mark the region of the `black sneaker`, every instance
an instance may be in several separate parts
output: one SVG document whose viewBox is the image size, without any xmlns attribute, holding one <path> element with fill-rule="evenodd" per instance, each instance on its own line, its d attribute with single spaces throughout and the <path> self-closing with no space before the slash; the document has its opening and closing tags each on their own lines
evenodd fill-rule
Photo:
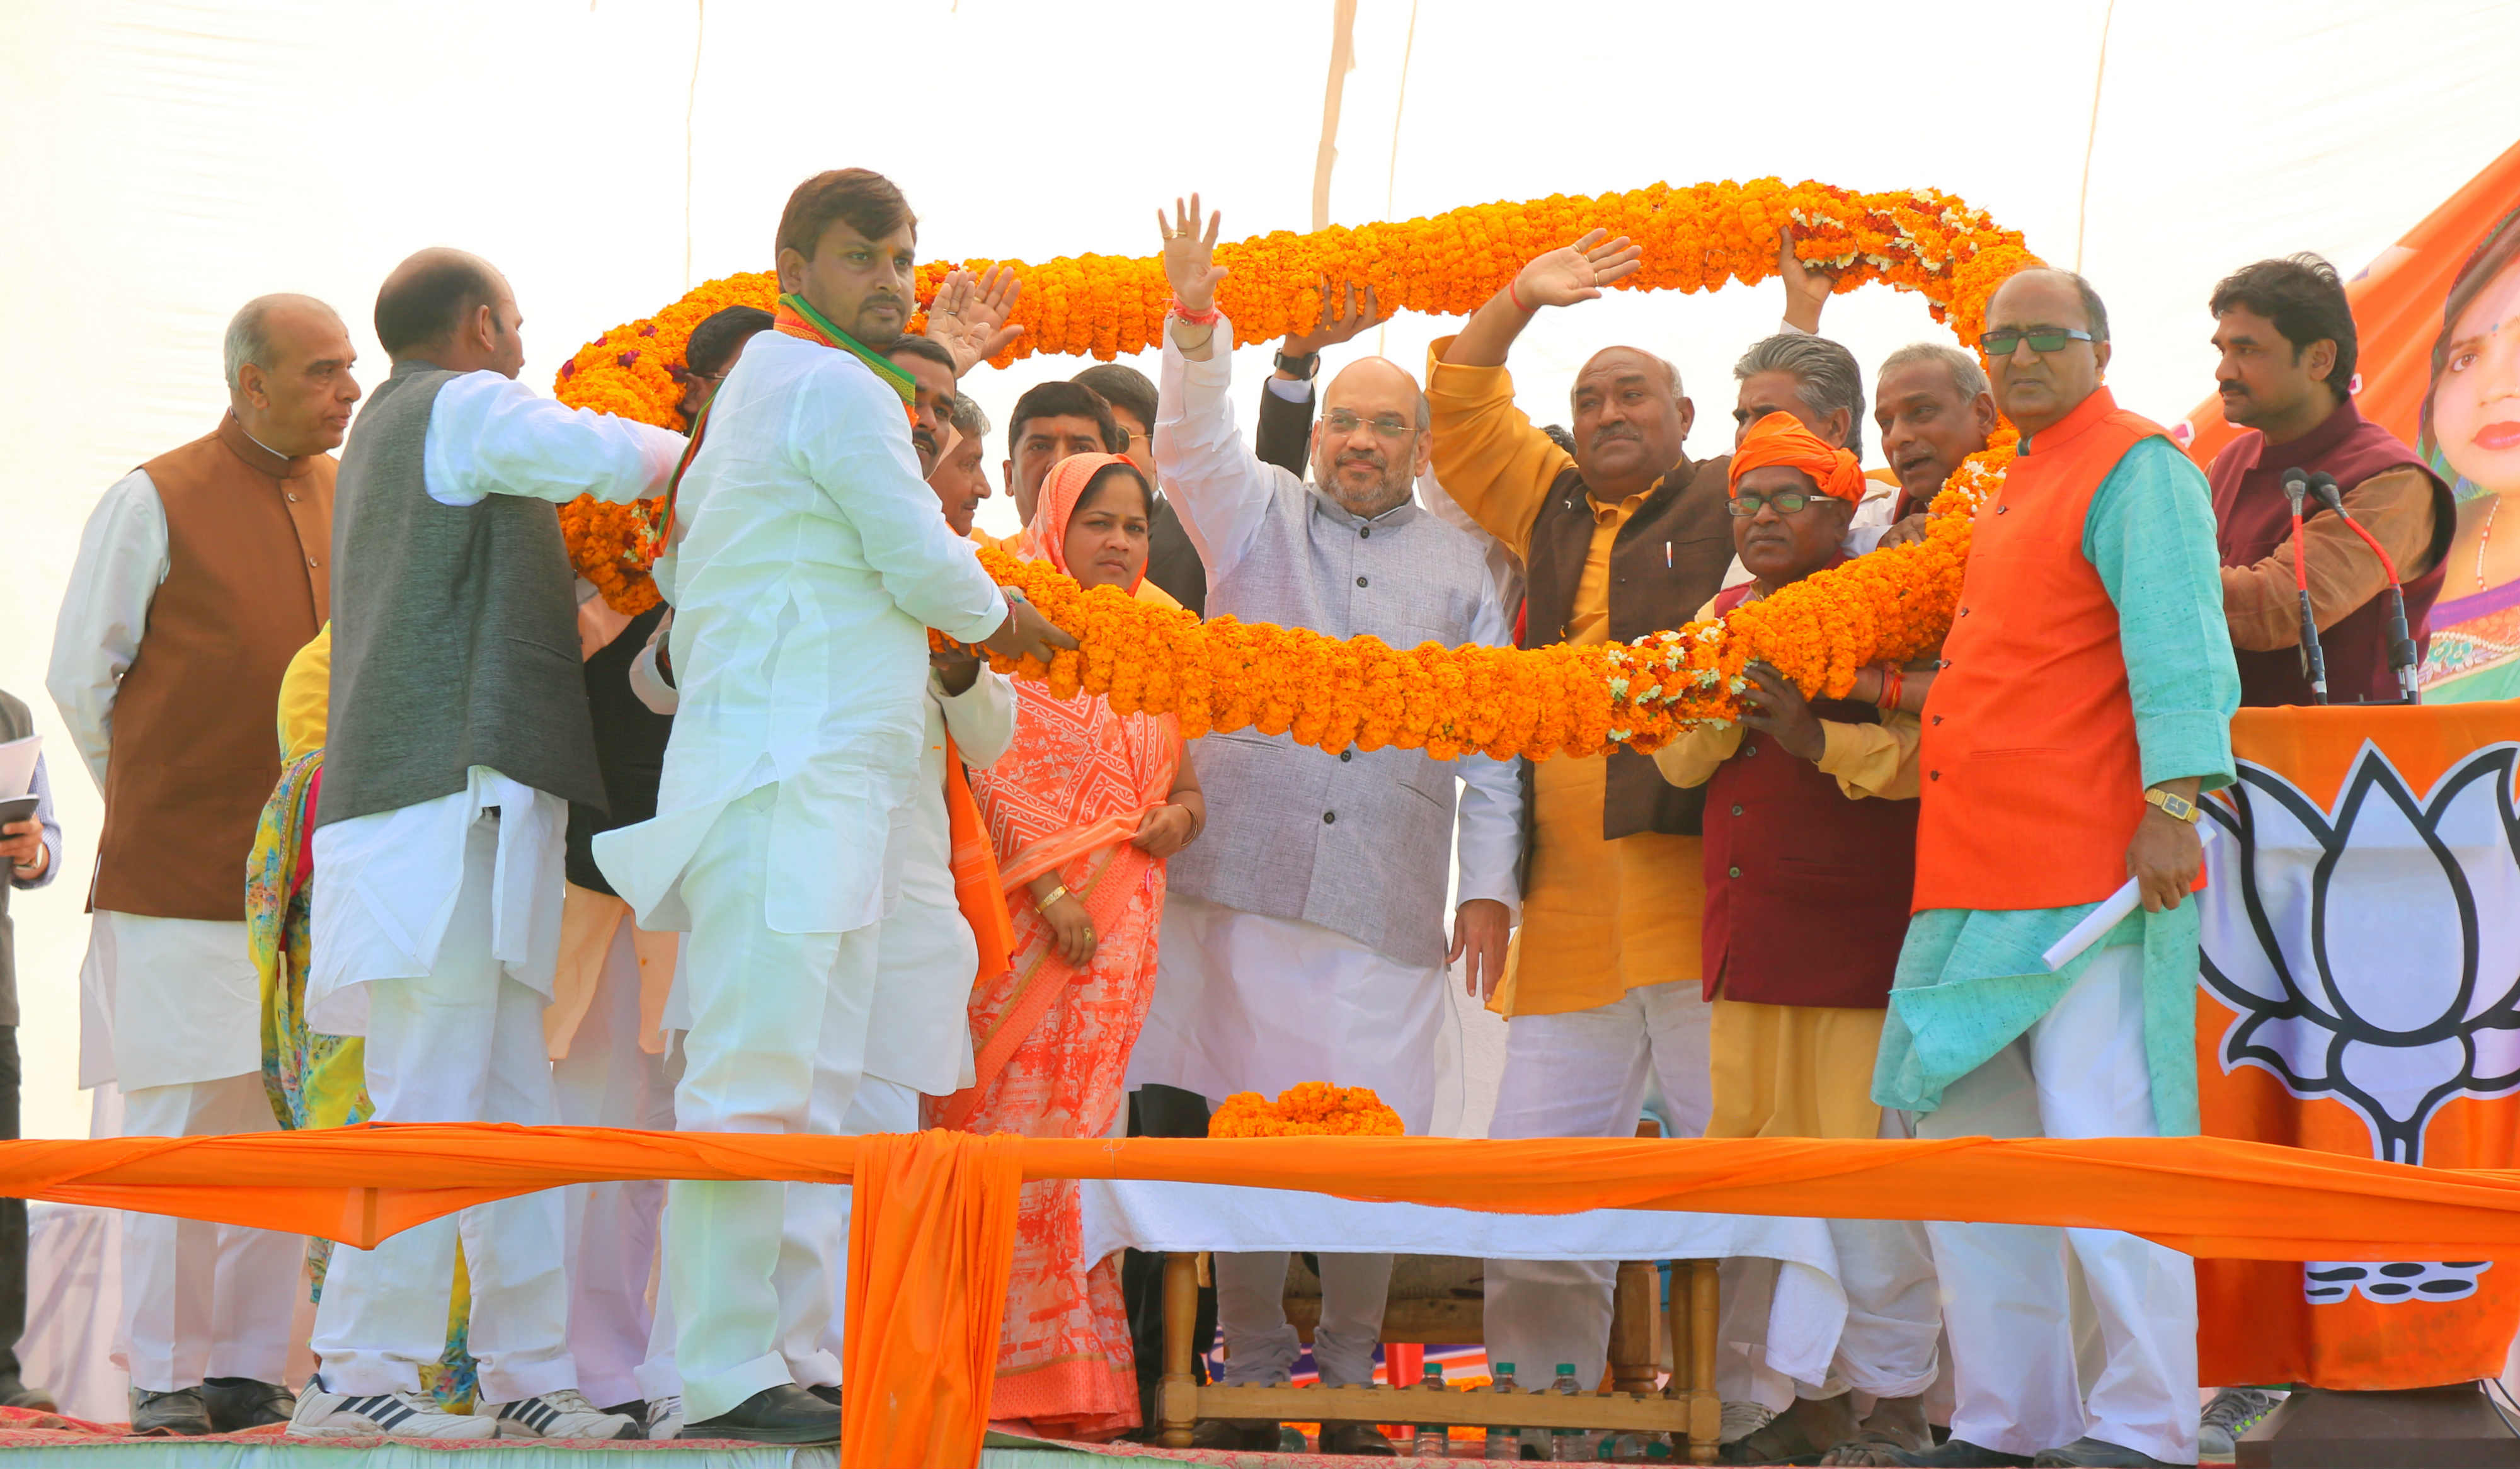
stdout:
<svg viewBox="0 0 2520 1469">
<path fill-rule="evenodd" d="M 678 1437 L 688 1440 L 722 1440 L 789 1445 L 838 1444 L 842 1432 L 839 1407 L 791 1383 L 781 1385 L 756 1393 L 729 1411 L 707 1420 L 687 1420 Z"/>
<path fill-rule="evenodd" d="M 836 1407 L 842 1404 L 842 1391 L 838 1385 L 818 1385 L 806 1389 L 812 1395 Z"/>
<path fill-rule="evenodd" d="M 130 1389 L 131 1433 L 137 1437 L 204 1436 L 213 1432 L 201 1386 L 163 1392 Z"/>
<path fill-rule="evenodd" d="M 296 1406 L 296 1397 L 283 1386 L 241 1377 L 214 1377 L 206 1379 L 202 1392 L 211 1432 L 223 1434 L 291 1421 Z"/>
<path fill-rule="evenodd" d="M 57 1401 L 45 1390 L 27 1387 L 16 1373 L 0 1377 L 0 1406 L 46 1412 L 58 1412 Z"/>
</svg>

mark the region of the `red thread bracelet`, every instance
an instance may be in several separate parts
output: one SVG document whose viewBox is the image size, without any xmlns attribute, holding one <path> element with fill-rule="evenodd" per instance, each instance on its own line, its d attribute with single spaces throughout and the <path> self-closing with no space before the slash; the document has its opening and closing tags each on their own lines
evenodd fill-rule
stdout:
<svg viewBox="0 0 2520 1469">
<path fill-rule="evenodd" d="M 1508 283 L 1507 291 L 1509 301 L 1517 311 L 1527 314 L 1533 314 L 1532 309 L 1520 301 L 1518 293 L 1515 289 L 1515 279 L 1509 279 Z"/>
<path fill-rule="evenodd" d="M 1205 312 L 1191 312 L 1177 296 L 1171 303 L 1172 314 L 1188 323 L 1194 325 L 1210 325 L 1219 319 L 1220 311 L 1212 305 Z"/>
</svg>

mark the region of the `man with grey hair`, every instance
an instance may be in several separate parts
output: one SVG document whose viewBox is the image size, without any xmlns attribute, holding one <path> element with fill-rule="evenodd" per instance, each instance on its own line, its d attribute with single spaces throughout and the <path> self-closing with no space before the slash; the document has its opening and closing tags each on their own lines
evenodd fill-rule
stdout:
<svg viewBox="0 0 2520 1469">
<path fill-rule="evenodd" d="M 1901 347 L 1885 359 L 1878 375 L 1874 412 L 1883 453 L 1901 487 L 1896 516 L 1903 532 L 1914 529 L 1905 522 L 1923 513 L 1953 472 L 1970 456 L 1985 450 L 1999 418 L 1988 376 L 1973 354 L 1951 344 L 1926 342 Z"/>
<path fill-rule="evenodd" d="M 1470 992 L 1479 995 L 1500 973 L 1518 895 L 1519 763 L 1468 756 L 1449 764 L 1401 748 L 1327 751 L 1246 730 L 1203 738 L 1196 756 L 1212 816 L 1201 841 L 1171 860 L 1156 993 L 1130 1063 L 1129 1085 L 1177 1087 L 1218 1104 L 1238 1091 L 1274 1093 L 1308 1080 L 1372 1088 L 1415 1135 L 1435 1123 L 1438 1048 L 1459 1045 L 1444 981 L 1447 963 L 1467 956 Z M 1230 324 L 1214 312 L 1216 221 L 1192 200 L 1165 217 L 1163 262 L 1179 302 L 1167 324 L 1153 456 L 1207 571 L 1210 612 L 1347 637 L 1372 634 L 1396 646 L 1508 643 L 1510 629 L 1479 540 L 1430 513 L 1413 488 L 1432 454 L 1426 403 L 1409 373 L 1379 357 L 1353 362 L 1325 387 L 1308 482 L 1256 457 L 1237 425 L 1230 401 Z M 1288 1256 L 1282 1252 L 1216 1255 L 1219 1311 L 1232 1385 L 1284 1382 L 1300 1348 L 1282 1307 Z M 1389 1254 L 1343 1253 L 1322 1241 L 1323 1315 L 1313 1348 L 1325 1386 L 1370 1385 L 1392 1265 Z M 1275 1449 L 1278 1425 L 1211 1422 L 1196 1430 L 1201 1447 Z M 1371 1423 L 1324 1424 L 1324 1453 L 1393 1452 Z M 1448 847 L 1458 846 L 1460 877 L 1448 956 L 1445 930 Z"/>
<path fill-rule="evenodd" d="M 87 521 L 58 621 L 46 685 L 106 802 L 83 975 L 80 1086 L 117 1085 L 124 1096 L 124 1134 L 167 1136 L 269 1131 L 276 1124 L 263 1091 L 257 974 L 248 954 L 243 874 L 260 812 L 280 775 L 273 722 L 283 670 L 328 617 L 335 459 L 360 393 L 348 333 L 328 305 L 303 295 L 272 294 L 248 302 L 229 324 L 223 350 L 229 408 L 210 434 L 150 461 L 108 488 Z M 123 1304 L 114 1352 L 128 1371 L 135 1433 L 195 1436 L 286 1421 L 293 1404 L 283 1378 L 301 1246 L 291 1235 L 134 1214 L 122 1225 Z"/>
<path fill-rule="evenodd" d="M 972 535 L 977 508 L 992 492 L 985 466 L 985 436 L 990 430 L 990 421 L 976 399 L 966 393 L 957 397 L 949 423 L 956 435 L 927 476 L 927 483 L 936 493 L 949 525 L 961 536 Z"/>
</svg>

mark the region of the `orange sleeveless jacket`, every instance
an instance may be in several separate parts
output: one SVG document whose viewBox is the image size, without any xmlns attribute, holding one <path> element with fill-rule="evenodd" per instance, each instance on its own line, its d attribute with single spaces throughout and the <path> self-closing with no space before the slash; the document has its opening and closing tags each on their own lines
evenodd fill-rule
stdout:
<svg viewBox="0 0 2520 1469">
<path fill-rule="evenodd" d="M 2116 606 L 2082 549 L 2087 512 L 2097 488 L 2134 445 L 2166 431 L 2142 417 L 2119 409 L 2103 387 L 2027 446 L 2008 469 L 2002 491 L 1978 511 L 1957 616 L 1924 713 L 1914 910 L 2044 910 L 2100 901 L 2127 881 L 2125 853 L 2144 810 L 2143 779 Z"/>
</svg>

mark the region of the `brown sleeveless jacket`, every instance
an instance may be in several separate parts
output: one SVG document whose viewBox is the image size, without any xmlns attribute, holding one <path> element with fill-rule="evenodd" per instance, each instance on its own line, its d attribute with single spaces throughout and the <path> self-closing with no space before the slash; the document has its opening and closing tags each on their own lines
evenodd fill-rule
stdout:
<svg viewBox="0 0 2520 1469">
<path fill-rule="evenodd" d="M 146 629 L 113 701 L 104 822 L 91 907 L 142 915 L 242 921 L 247 867 L 257 820 L 278 779 L 277 699 L 282 673 L 328 617 L 335 461 L 328 455 L 284 459 L 255 443 L 230 414 L 212 434 L 144 464 L 165 513 L 169 569 L 152 601 Z"/>
</svg>

